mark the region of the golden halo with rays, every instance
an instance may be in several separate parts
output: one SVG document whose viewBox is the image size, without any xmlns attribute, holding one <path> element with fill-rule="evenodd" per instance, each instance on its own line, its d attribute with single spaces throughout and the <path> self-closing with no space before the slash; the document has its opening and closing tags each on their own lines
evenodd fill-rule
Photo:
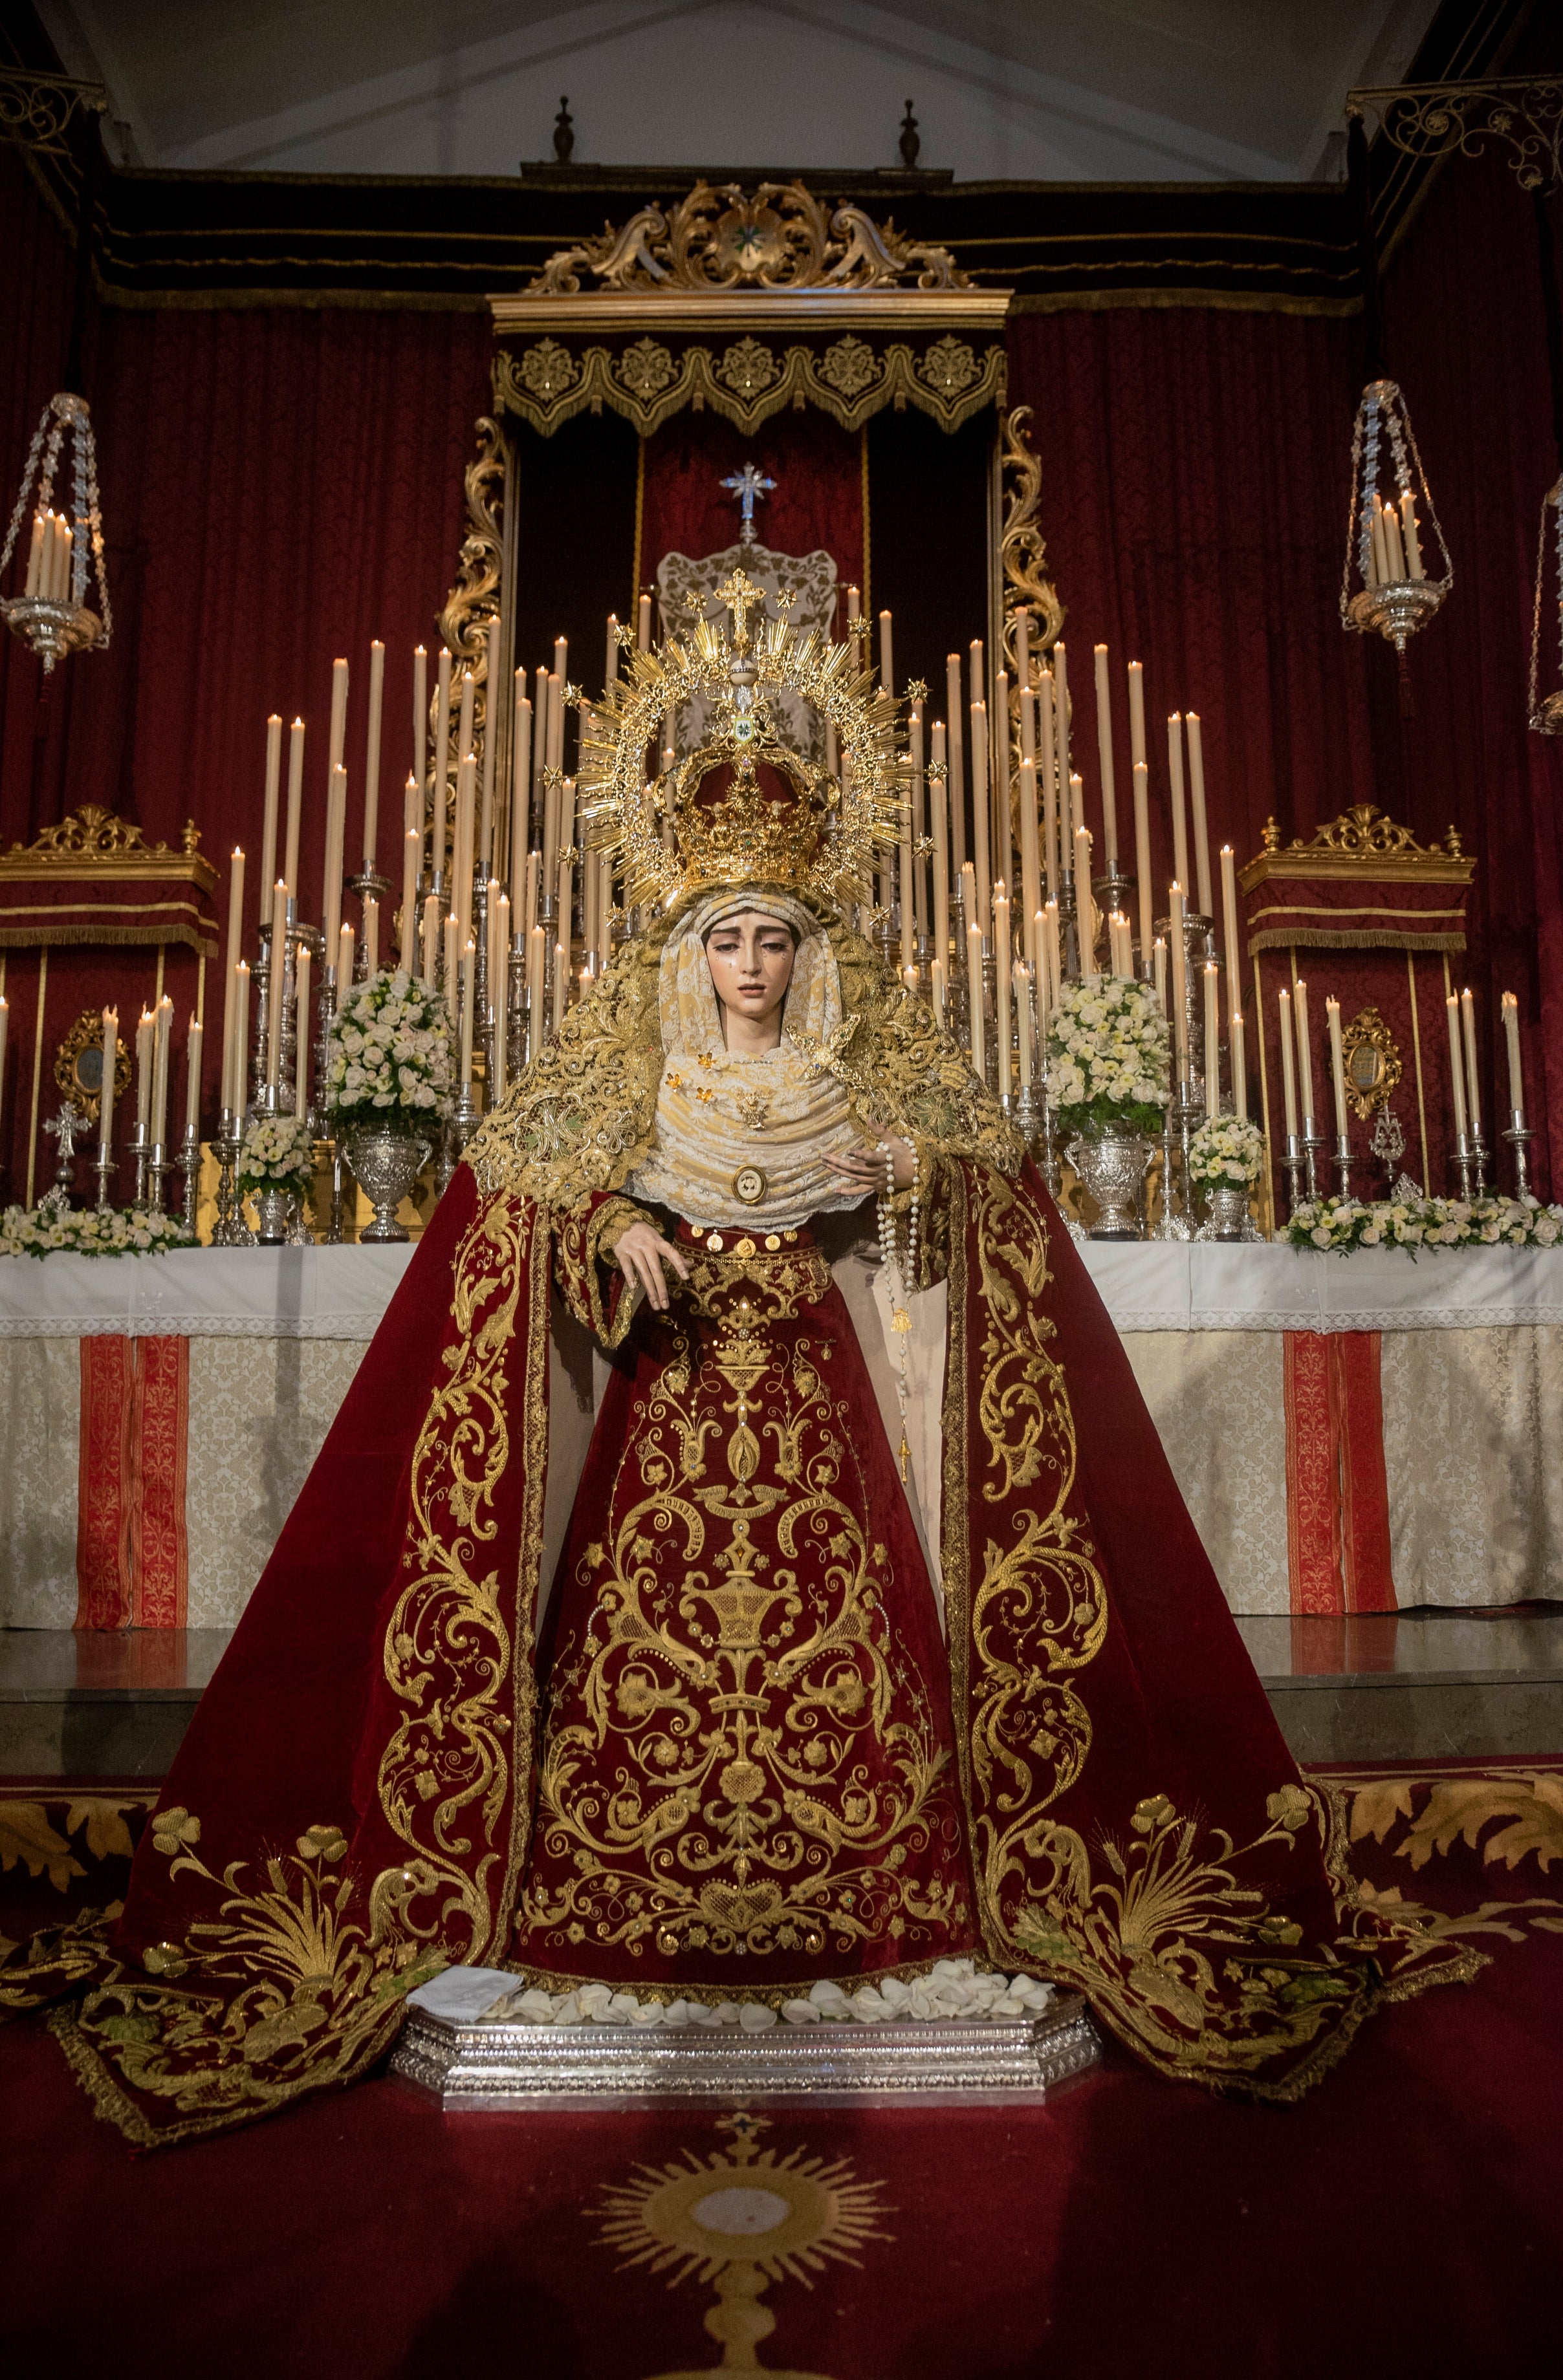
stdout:
<svg viewBox="0 0 1563 2380">
<path fill-rule="evenodd" d="M 872 674 L 855 669 L 850 645 L 836 643 L 814 630 L 798 633 L 786 617 L 763 619 L 764 593 L 737 569 L 717 594 L 727 606 L 731 625 L 700 616 L 687 631 L 644 651 L 626 644 L 623 674 L 591 710 L 580 758 L 587 838 L 592 849 L 622 852 L 628 904 L 656 898 L 668 906 L 691 885 L 686 857 L 664 844 L 663 820 L 673 819 L 693 791 L 702 770 L 745 756 L 777 759 L 789 774 L 806 773 L 831 815 L 808 888 L 836 905 L 871 899 L 875 851 L 893 849 L 900 838 L 904 805 L 896 740 L 897 698 L 878 692 Z M 782 691 L 795 693 L 835 730 L 843 765 L 840 781 L 779 747 L 769 721 L 769 698 Z M 658 748 L 666 713 L 694 697 L 705 697 L 716 717 L 708 746 L 647 782 L 647 750 Z M 748 613 L 758 609 L 763 618 L 751 630 Z"/>
<path fill-rule="evenodd" d="M 849 2158 L 808 2157 L 801 2146 L 785 2156 L 757 2147 L 756 2135 L 769 2128 L 768 2120 L 741 2111 L 720 2119 L 717 2129 L 733 2134 L 732 2150 L 714 2149 L 703 2161 L 691 2149 L 660 2168 L 642 2164 L 634 2180 L 604 2189 L 603 2204 L 588 2211 L 608 2242 L 623 2251 L 623 2268 L 644 2265 L 653 2272 L 671 2271 L 670 2289 L 692 2273 L 715 2288 L 717 2302 L 705 2314 L 704 2328 L 738 2356 L 725 2355 L 722 2366 L 768 2370 L 774 2380 L 824 2380 L 824 2376 L 758 2366 L 752 2350 L 775 2326 L 775 2316 L 756 2301 L 768 2283 L 792 2277 L 812 2288 L 811 2276 L 835 2262 L 859 2265 L 861 2246 L 892 2237 L 881 2228 L 883 2183 L 858 2181 Z M 657 2375 L 655 2380 L 698 2380 L 692 2370 Z"/>
</svg>

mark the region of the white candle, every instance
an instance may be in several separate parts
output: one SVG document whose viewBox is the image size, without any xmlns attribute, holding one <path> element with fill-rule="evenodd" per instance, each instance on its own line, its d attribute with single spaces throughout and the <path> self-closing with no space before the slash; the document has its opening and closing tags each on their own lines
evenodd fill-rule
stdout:
<svg viewBox="0 0 1563 2380">
<path fill-rule="evenodd" d="M 431 991 L 437 986 L 440 929 L 440 903 L 437 895 L 431 893 L 425 896 L 422 906 L 422 981 Z"/>
<path fill-rule="evenodd" d="M 1518 1117 L 1523 1113 L 1524 1104 L 1520 1043 L 1517 996 L 1508 991 L 1502 994 L 1501 1012 L 1507 1047 L 1511 1115 Z"/>
<path fill-rule="evenodd" d="M 475 706 L 475 677 L 470 668 L 464 668 L 461 678 L 456 759 L 458 763 L 470 753 L 474 753 L 474 791 L 476 786 L 474 722 Z"/>
<path fill-rule="evenodd" d="M 1239 1121 L 1247 1122 L 1248 1116 L 1244 1019 L 1241 1010 L 1233 1010 L 1229 1025 L 1229 1055 L 1231 1084 L 1236 1115 Z"/>
<path fill-rule="evenodd" d="M 1117 844 L 1115 767 L 1110 698 L 1109 667 L 1109 649 L 1105 643 L 1094 646 L 1099 759 L 1104 818 L 1104 845 L 1106 872 L 1115 877 L 1117 872 Z"/>
<path fill-rule="evenodd" d="M 355 972 L 355 933 L 350 924 L 342 923 L 336 941 L 338 995 L 341 999 L 351 990 Z"/>
<path fill-rule="evenodd" d="M 342 905 L 347 788 L 346 769 L 339 764 L 332 771 L 327 805 L 322 908 L 324 952 L 329 955 L 335 949 L 340 926 Z"/>
<path fill-rule="evenodd" d="M 465 1091 L 470 1092 L 472 1079 L 472 1058 L 476 946 L 470 935 L 463 945 L 461 962 L 460 1034 L 459 1044 L 459 1079 Z"/>
<path fill-rule="evenodd" d="M 489 1006 L 492 1013 L 496 1018 L 507 1006 L 507 972 L 510 944 L 510 905 L 507 895 L 500 892 L 493 903 L 489 916 L 488 968 Z"/>
<path fill-rule="evenodd" d="M 405 789 L 401 918 L 399 958 L 402 969 L 410 976 L 417 973 L 416 948 L 418 919 L 417 894 L 422 857 L 421 797 L 415 776 L 409 773 Z"/>
<path fill-rule="evenodd" d="M 1007 673 L 1001 668 L 996 674 L 991 729 L 993 743 L 990 815 L 993 831 L 992 869 L 995 879 L 1010 880 L 1012 829 L 1010 796 L 1010 758 Z"/>
<path fill-rule="evenodd" d="M 1407 490 L 1400 498 L 1400 518 L 1402 540 L 1410 578 L 1414 581 L 1422 580 L 1424 576 L 1412 491 Z"/>
<path fill-rule="evenodd" d="M 1289 994 L 1283 989 L 1278 994 L 1280 1054 L 1281 1058 L 1285 1127 L 1288 1144 L 1299 1137 L 1291 1004 Z"/>
<path fill-rule="evenodd" d="M 187 1093 L 185 1124 L 185 1138 L 199 1137 L 201 1056 L 203 1029 L 198 1018 L 191 1015 L 187 1035 Z"/>
<path fill-rule="evenodd" d="M 297 893 L 305 733 L 305 725 L 301 717 L 295 717 L 290 731 L 287 789 L 283 865 L 280 872 L 290 892 Z M 268 897 L 268 888 L 275 885 L 275 877 L 262 872 L 263 901 Z"/>
<path fill-rule="evenodd" d="M 103 1027 L 101 1050 L 102 1067 L 101 1077 L 99 1131 L 100 1152 L 106 1157 L 112 1149 L 112 1128 L 116 1089 L 116 1074 L 117 1056 L 117 1010 L 105 1007 L 102 1013 Z M 0 997 L 0 1098 L 4 1090 L 4 1063 L 6 1029 L 8 1017 L 4 1000 Z"/>
<path fill-rule="evenodd" d="M 464 946 L 470 928 L 472 909 L 474 806 L 476 755 L 464 747 L 458 767 L 452 870 L 452 907 L 458 918 L 458 941 Z"/>
<path fill-rule="evenodd" d="M 452 726 L 450 694 L 453 657 L 448 649 L 442 647 L 437 664 L 434 735 L 434 777 L 432 816 L 433 845 L 431 863 L 433 874 L 443 886 L 446 880 L 446 841 L 448 797 L 452 774 L 451 741 Z"/>
<path fill-rule="evenodd" d="M 311 1047 L 311 954 L 308 946 L 300 943 L 296 963 L 296 1073 L 294 1114 L 306 1118 L 309 1110 L 310 1068 Z"/>
<path fill-rule="evenodd" d="M 1042 950 L 1044 976 L 1039 1024 L 1044 1036 L 1052 1013 L 1060 1001 L 1062 986 L 1058 902 L 1050 899 L 1043 907 Z"/>
<path fill-rule="evenodd" d="M 1205 1100 L 1207 1122 L 1215 1123 L 1220 1111 L 1219 1081 L 1220 1065 L 1219 1055 L 1219 970 L 1215 962 L 1207 962 L 1203 968 L 1203 993 Z"/>
<path fill-rule="evenodd" d="M 947 827 L 948 805 L 945 796 L 948 786 L 940 783 L 938 772 L 947 767 L 946 730 L 943 722 L 934 721 L 931 730 L 931 765 L 933 775 L 930 803 L 933 883 L 934 955 L 941 964 L 947 964 L 949 939 L 949 858 Z"/>
<path fill-rule="evenodd" d="M 1239 998 L 1240 974 L 1237 917 L 1237 895 L 1235 871 L 1235 855 L 1231 844 L 1223 844 L 1219 854 L 1222 889 L 1224 953 L 1227 970 L 1228 998 L 1235 1002 Z"/>
<path fill-rule="evenodd" d="M 535 1059 L 542 1046 L 543 1001 L 545 981 L 546 952 L 544 930 L 539 924 L 529 932 L 526 978 L 528 1007 L 528 1062 Z"/>
<path fill-rule="evenodd" d="M 892 614 L 886 608 L 878 614 L 881 686 L 884 693 L 891 695 L 895 692 L 893 654 Z"/>
<path fill-rule="evenodd" d="M 908 724 L 909 745 L 905 799 L 900 820 L 899 868 L 900 961 L 903 975 L 915 962 L 915 937 L 918 924 L 914 873 L 914 840 L 917 830 L 917 783 L 922 762 L 922 722 L 921 703 L 911 704 Z"/>
<path fill-rule="evenodd" d="M 1482 1125 L 1472 993 L 1466 988 L 1461 994 L 1461 1013 L 1465 1066 L 1465 1088 L 1471 1135 L 1476 1139 L 1481 1139 Z"/>
<path fill-rule="evenodd" d="M 637 648 L 642 651 L 650 650 L 652 639 L 652 599 L 649 593 L 641 593 L 638 600 L 637 626 Z"/>
<path fill-rule="evenodd" d="M 231 1038 L 236 980 L 235 973 L 242 943 L 242 916 L 245 873 L 245 853 L 237 846 L 231 856 L 223 1033 L 225 1084 L 226 1080 L 227 1053 Z M 272 838 L 275 856 L 275 817 L 274 811 Z M 226 1105 L 226 1088 L 223 1100 Z"/>
<path fill-rule="evenodd" d="M 414 648 L 413 663 L 413 722 L 412 772 L 421 790 L 426 784 L 428 772 L 427 649 L 421 644 Z"/>
<path fill-rule="evenodd" d="M 1371 499 L 1371 545 L 1373 577 L 1372 584 L 1385 584 L 1390 577 L 1384 527 L 1383 508 L 1377 497 Z"/>
<path fill-rule="evenodd" d="M 1024 962 L 1017 961 L 1014 968 L 1013 986 L 1016 1007 L 1020 1087 L 1023 1093 L 1031 1087 L 1033 1069 L 1033 1050 L 1032 1012 L 1032 985 L 1033 978 L 1032 970 Z"/>
<path fill-rule="evenodd" d="M 1066 647 L 1062 638 L 1057 638 L 1053 648 L 1054 714 L 1061 841 L 1069 832 L 1069 825 L 1063 815 L 1071 772 L 1070 749 L 1071 707 L 1068 685 Z"/>
<path fill-rule="evenodd" d="M 1142 964 L 1151 948 L 1153 938 L 1153 889 L 1149 830 L 1148 766 L 1143 759 L 1136 759 L 1132 766 L 1137 881 L 1141 954 Z"/>
<path fill-rule="evenodd" d="M 282 730 L 284 725 L 280 715 L 273 714 L 267 720 L 265 785 L 259 895 L 261 907 L 259 923 L 265 923 L 268 891 L 275 877 Z"/>
<path fill-rule="evenodd" d="M 1447 999 L 1447 1027 L 1450 1054 L 1451 1087 L 1457 1138 L 1463 1139 L 1467 1134 L 1467 1120 L 1461 1050 L 1461 1031 L 1459 1002 L 1451 992 Z"/>
<path fill-rule="evenodd" d="M 1054 684 L 1051 671 L 1042 672 L 1037 690 L 1039 730 L 1044 864 L 1048 898 L 1057 895 L 1060 842 L 1056 781 L 1054 720 Z"/>
<path fill-rule="evenodd" d="M 267 1008 L 266 1075 L 268 1087 L 275 1087 L 278 1084 L 281 1058 L 284 982 L 286 968 L 287 888 L 285 879 L 278 878 L 273 887 Z"/>
<path fill-rule="evenodd" d="M 486 882 L 495 870 L 495 771 L 501 722 L 501 696 L 500 643 L 503 625 L 496 615 L 490 622 L 487 641 L 486 708 L 481 783 L 481 806 L 476 861 L 480 880 Z"/>
<path fill-rule="evenodd" d="M 41 577 L 43 549 L 44 523 L 43 515 L 35 511 L 32 521 L 23 594 L 25 600 L 31 601 L 37 598 Z"/>
<path fill-rule="evenodd" d="M 1181 714 L 1174 711 L 1167 720 L 1169 792 L 1175 878 L 1181 886 L 1187 887 L 1189 881 Z"/>
<path fill-rule="evenodd" d="M 943 962 L 935 957 L 931 964 L 931 999 L 936 1019 L 942 1027 L 945 1022 L 946 981 L 946 967 Z"/>
<path fill-rule="evenodd" d="M 983 953 L 983 939 L 980 928 L 974 923 L 968 927 L 968 953 L 971 1060 L 974 1070 L 985 1079 L 985 1054 L 983 1004 L 984 993 Z"/>
<path fill-rule="evenodd" d="M 991 828 L 989 811 L 989 750 L 986 704 L 975 699 L 971 706 L 971 735 L 973 791 L 973 855 L 969 865 L 973 872 L 976 917 L 987 916 L 990 884 Z M 973 913 L 968 907 L 967 917 L 969 926 Z"/>
<path fill-rule="evenodd" d="M 372 896 L 366 896 L 363 905 L 363 941 L 365 975 L 372 978 L 378 971 L 378 933 L 379 902 Z"/>
<path fill-rule="evenodd" d="M 1131 766 L 1149 762 L 1146 743 L 1143 685 L 1143 666 L 1139 661 L 1133 661 L 1127 665 L 1130 725 Z"/>
<path fill-rule="evenodd" d="M 1201 915 L 1214 917 L 1205 786 L 1203 759 L 1203 735 L 1200 715 L 1191 710 L 1185 716 L 1189 753 L 1190 787 L 1193 827 L 1195 876 Z"/>
<path fill-rule="evenodd" d="M 151 1128 L 153 1148 L 163 1148 L 166 1146 L 168 1086 L 170 1068 L 173 1002 L 165 993 L 157 1002 L 153 1022 L 153 1066 L 151 1101 Z"/>
<path fill-rule="evenodd" d="M 1298 1067 L 1304 1135 L 1313 1135 L 1315 1114 L 1308 997 L 1306 982 L 1300 978 L 1294 986 L 1293 1018 L 1297 1042 Z"/>
<path fill-rule="evenodd" d="M 366 745 L 363 864 L 364 873 L 373 872 L 376 858 L 384 686 L 385 644 L 377 638 L 371 645 L 368 724 Z"/>
<path fill-rule="evenodd" d="M 965 859 L 965 748 L 960 657 L 959 652 L 946 656 L 946 701 L 948 745 L 947 808 L 950 830 L 949 847 L 956 874 Z"/>
<path fill-rule="evenodd" d="M 1330 995 L 1325 1002 L 1326 1021 L 1330 1046 L 1332 1082 L 1337 1142 L 1347 1139 L 1349 1129 L 1343 1053 L 1340 1002 Z"/>
<path fill-rule="evenodd" d="M 249 1015 L 250 972 L 248 962 L 240 960 L 237 968 L 238 990 L 236 1002 L 230 1105 L 236 1116 L 241 1118 L 248 1106 L 249 1062 Z"/>
<path fill-rule="evenodd" d="M 568 953 L 564 943 L 556 941 L 555 946 L 555 965 L 553 1015 L 553 1028 L 556 1036 L 561 1030 L 566 1012 L 570 978 Z"/>
<path fill-rule="evenodd" d="M 459 943 L 457 917 L 448 913 L 444 919 L 444 995 L 449 1021 L 453 1029 L 459 1026 Z"/>
<path fill-rule="evenodd" d="M 1019 801 L 1020 833 L 1020 878 L 1021 915 L 1027 959 L 1034 957 L 1031 924 L 1042 898 L 1038 840 L 1036 763 L 1034 759 L 1022 753 L 1019 772 Z M 1023 697 L 1023 712 L 1030 711 L 1030 696 Z M 999 944 L 1001 956 L 1006 946 Z"/>
<path fill-rule="evenodd" d="M 1390 577 L 1398 584 L 1404 582 L 1408 576 L 1400 534 L 1399 517 L 1393 505 L 1386 500 L 1382 514 L 1386 553 Z"/>
<path fill-rule="evenodd" d="M 329 720 L 328 784 L 331 771 L 345 762 L 346 721 L 348 686 L 348 666 L 346 658 L 337 658 L 333 664 L 332 689 Z M 290 880 L 290 891 L 296 889 Z"/>
<path fill-rule="evenodd" d="M 1156 998 L 1162 1014 L 1166 1017 L 1168 1009 L 1167 991 L 1167 948 L 1166 939 L 1157 935 L 1153 945 L 1153 977 Z"/>
<path fill-rule="evenodd" d="M 1100 915 L 1092 890 L 1092 837 L 1083 824 L 1077 829 L 1074 840 L 1074 867 L 1077 915 L 1082 971 L 1088 974 L 1094 969 L 1094 950 Z"/>
</svg>

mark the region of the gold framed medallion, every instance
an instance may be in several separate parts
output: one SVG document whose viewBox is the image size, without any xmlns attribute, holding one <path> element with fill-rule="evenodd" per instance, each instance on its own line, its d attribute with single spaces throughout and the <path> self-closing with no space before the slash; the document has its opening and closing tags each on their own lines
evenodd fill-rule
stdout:
<svg viewBox="0 0 1563 2380">
<path fill-rule="evenodd" d="M 734 1196 L 746 1206 L 755 1206 L 763 1201 L 766 1194 L 767 1181 L 765 1173 L 757 1166 L 746 1163 L 735 1172 L 730 1184 Z"/>
</svg>

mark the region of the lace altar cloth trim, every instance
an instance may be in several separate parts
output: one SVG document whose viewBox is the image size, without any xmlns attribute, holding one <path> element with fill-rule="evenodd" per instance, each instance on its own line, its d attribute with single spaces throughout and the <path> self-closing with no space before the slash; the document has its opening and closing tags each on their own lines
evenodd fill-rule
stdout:
<svg viewBox="0 0 1563 2380">
<path fill-rule="evenodd" d="M 1398 1252 L 1312 1256 L 1285 1246 L 1085 1243 L 1081 1254 L 1119 1333 L 1223 1331 L 1388 1331 L 1563 1327 L 1563 1249 L 1466 1249 L 1411 1257 Z M 321 1339 L 368 1342 L 410 1259 L 410 1245 L 178 1251 L 153 1257 L 88 1257 L 61 1254 L 43 1259 L 0 1259 L 0 1338 L 127 1336 Z"/>
</svg>

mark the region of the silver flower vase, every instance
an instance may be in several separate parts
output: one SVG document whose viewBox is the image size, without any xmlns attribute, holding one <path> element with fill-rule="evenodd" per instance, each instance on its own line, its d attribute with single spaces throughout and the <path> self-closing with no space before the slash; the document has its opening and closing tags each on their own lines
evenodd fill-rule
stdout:
<svg viewBox="0 0 1563 2380">
<path fill-rule="evenodd" d="M 293 1193 L 285 1189 L 271 1188 L 259 1190 L 253 1194 L 258 1220 L 256 1237 L 258 1244 L 265 1245 L 280 1245 L 287 1242 L 290 1219 L 295 1200 Z"/>
<path fill-rule="evenodd" d="M 349 1128 L 345 1136 L 345 1148 L 351 1170 L 374 1209 L 373 1220 L 360 1233 L 361 1243 L 398 1243 L 408 1241 L 409 1232 L 397 1220 L 398 1207 L 414 1186 L 432 1148 L 428 1139 L 397 1132 L 367 1128 Z"/>
<path fill-rule="evenodd" d="M 1209 1188 L 1207 1219 L 1193 1234 L 1197 1241 L 1235 1243 L 1257 1240 L 1260 1235 L 1251 1220 L 1248 1187 L 1219 1184 Z"/>
<path fill-rule="evenodd" d="M 1088 1230 L 1089 1238 L 1104 1240 L 1133 1240 L 1142 1237 L 1142 1194 L 1144 1177 L 1153 1153 L 1153 1144 L 1135 1132 L 1108 1130 L 1072 1138 L 1065 1153 L 1097 1209 L 1097 1220 Z"/>
</svg>

